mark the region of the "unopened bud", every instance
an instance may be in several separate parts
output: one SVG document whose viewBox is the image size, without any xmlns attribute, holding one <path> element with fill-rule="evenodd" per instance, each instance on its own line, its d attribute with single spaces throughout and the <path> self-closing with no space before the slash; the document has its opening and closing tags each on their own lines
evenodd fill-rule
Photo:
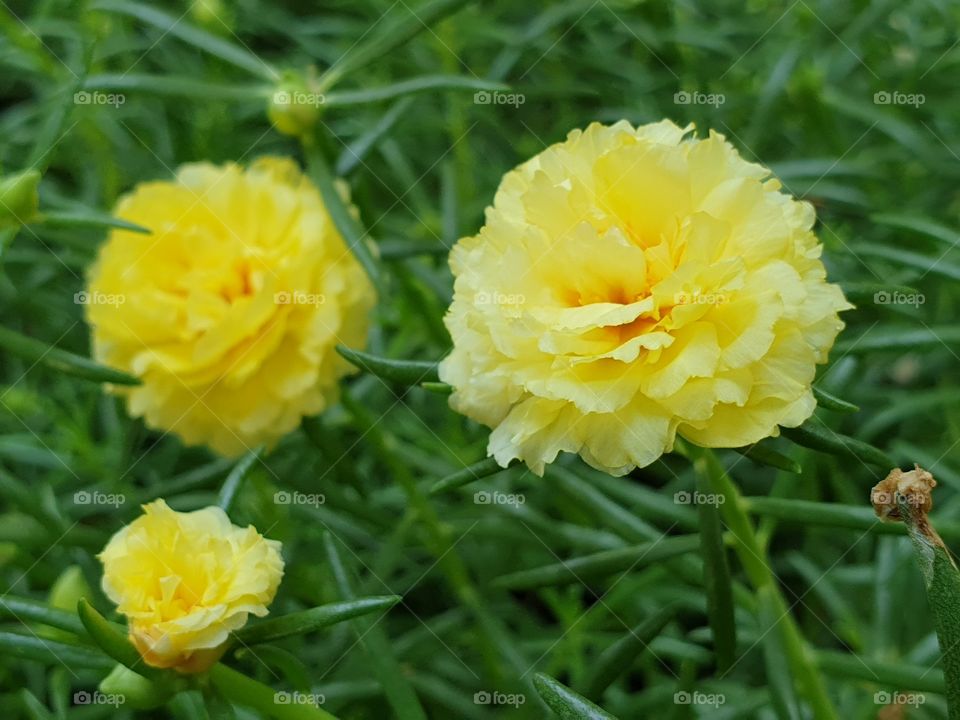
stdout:
<svg viewBox="0 0 960 720">
<path fill-rule="evenodd" d="M 37 170 L 28 170 L 20 173 L 0 178 L 0 229 L 15 227 L 37 220 L 39 204 L 38 187 L 41 176 Z"/>
</svg>

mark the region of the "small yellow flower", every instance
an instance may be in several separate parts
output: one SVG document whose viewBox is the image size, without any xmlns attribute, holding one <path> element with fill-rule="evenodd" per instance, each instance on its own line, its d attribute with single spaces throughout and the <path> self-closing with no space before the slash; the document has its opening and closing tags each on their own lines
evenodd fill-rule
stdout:
<svg viewBox="0 0 960 720">
<path fill-rule="evenodd" d="M 180 169 L 174 182 L 145 182 L 120 201 L 114 214 L 151 230 L 149 235 L 114 229 L 91 272 L 87 293 L 80 294 L 93 330 L 94 356 L 100 361 L 141 378 L 141 386 L 123 389 L 131 415 L 142 416 L 151 427 L 175 432 L 188 444 L 207 444 L 226 456 L 236 456 L 261 443 L 271 444 L 298 426 L 302 417 L 320 412 L 336 398 L 338 379 L 352 369 L 333 349 L 337 343 L 362 349 L 375 296 L 371 283 L 334 226 L 320 196 L 291 160 L 263 157 L 245 170 L 235 165 L 188 164 Z"/>
<path fill-rule="evenodd" d="M 453 386 L 451 407 L 493 429 L 487 450 L 502 466 L 519 457 L 537 474 L 562 451 L 577 453 L 592 466 L 618 476 L 651 463 L 672 448 L 677 434 L 705 447 L 740 447 L 779 433 L 778 426 L 799 426 L 816 408 L 811 389 L 816 364 L 823 363 L 842 325 L 837 313 L 850 307 L 837 286 L 826 283 L 812 206 L 786 195 L 764 167 L 745 161 L 719 133 L 699 141 L 668 120 L 636 128 L 623 121 L 609 127 L 595 124 L 540 153 L 504 176 L 480 234 L 460 240 L 450 255 L 456 290 L 446 320 L 455 348 L 440 366 L 440 378 Z"/>
<path fill-rule="evenodd" d="M 278 541 L 265 539 L 251 526 L 244 529 L 233 525 L 220 507 L 210 507 L 187 513 L 174 512 L 161 499 L 144 506 L 144 515 L 116 533 L 98 557 L 104 565 L 103 590 L 128 620 L 130 638 L 148 665 L 200 673 L 216 662 L 225 650 L 229 634 L 245 625 L 249 614 L 264 617 L 281 581 L 284 566 Z"/>
</svg>

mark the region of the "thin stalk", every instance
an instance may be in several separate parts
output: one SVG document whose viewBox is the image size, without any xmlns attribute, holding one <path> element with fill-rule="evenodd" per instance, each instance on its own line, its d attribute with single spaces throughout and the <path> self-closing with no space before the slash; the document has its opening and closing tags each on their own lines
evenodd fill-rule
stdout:
<svg viewBox="0 0 960 720">
<path fill-rule="evenodd" d="M 763 594 L 769 603 L 769 608 L 776 617 L 788 663 L 800 693 L 808 702 L 815 718 L 819 720 L 835 720 L 838 716 L 829 698 L 812 651 L 802 635 L 780 591 L 765 551 L 758 540 L 740 492 L 710 450 L 691 446 L 689 452 L 694 460 L 697 472 L 705 474 L 713 491 L 725 499 L 719 507 L 724 520 L 734 539 L 734 548 L 751 584 L 758 594 Z"/>
</svg>

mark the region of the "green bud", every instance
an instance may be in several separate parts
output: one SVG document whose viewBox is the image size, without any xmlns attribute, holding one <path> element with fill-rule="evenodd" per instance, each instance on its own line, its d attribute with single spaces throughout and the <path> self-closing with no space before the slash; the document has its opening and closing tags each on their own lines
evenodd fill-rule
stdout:
<svg viewBox="0 0 960 720">
<path fill-rule="evenodd" d="M 16 227 L 36 220 L 39 213 L 39 204 L 38 187 L 41 177 L 40 173 L 35 170 L 28 170 L 17 174 L 0 178 L 0 229 Z"/>
<path fill-rule="evenodd" d="M 48 594 L 47 603 L 52 607 L 69 611 L 75 612 L 79 599 L 86 597 L 91 597 L 93 593 L 79 566 L 73 565 L 65 569 L 55 581 Z M 56 640 L 70 641 L 74 637 L 72 633 L 59 629 L 40 625 L 36 630 L 37 634 Z"/>
<path fill-rule="evenodd" d="M 232 34 L 235 25 L 233 14 L 224 4 L 221 0 L 196 0 L 192 3 L 190 11 L 195 22 L 218 34 Z"/>
<path fill-rule="evenodd" d="M 163 681 L 155 682 L 147 679 L 119 663 L 100 684 L 99 689 L 102 693 L 117 700 L 117 705 L 126 705 L 135 709 L 148 709 L 158 707 L 166 702 L 178 688 L 172 683 Z"/>
<path fill-rule="evenodd" d="M 75 564 L 66 568 L 57 579 L 52 586 L 48 596 L 48 604 L 53 607 L 70 611 L 75 611 L 78 601 L 85 597 L 92 597 L 93 593 L 82 572 L 80 567 Z"/>
<path fill-rule="evenodd" d="M 284 72 L 282 79 L 275 88 L 268 105 L 268 117 L 281 133 L 299 138 L 312 130 L 321 116 L 321 107 L 325 101 L 325 96 L 317 90 L 313 71 L 305 75 L 289 70 Z"/>
</svg>

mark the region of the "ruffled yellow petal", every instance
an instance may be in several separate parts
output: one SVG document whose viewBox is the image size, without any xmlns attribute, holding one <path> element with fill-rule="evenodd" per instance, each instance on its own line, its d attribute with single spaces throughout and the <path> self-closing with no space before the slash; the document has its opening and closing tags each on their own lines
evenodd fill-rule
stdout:
<svg viewBox="0 0 960 720">
<path fill-rule="evenodd" d="M 362 348 L 375 295 L 369 280 L 333 225 L 320 196 L 291 159 L 261 158 L 245 169 L 235 165 L 188 164 L 180 168 L 175 181 L 143 183 L 119 202 L 114 214 L 153 230 L 149 236 L 116 229 L 102 248 L 89 280 L 90 297 L 123 297 L 123 303 L 87 305 L 87 316 L 92 327 L 95 359 L 138 376 L 143 383 L 139 387 L 116 390 L 126 394 L 129 412 L 156 429 L 174 432 L 189 444 L 207 444 L 224 455 L 236 456 L 260 444 L 270 445 L 297 426 L 303 416 L 318 413 L 336 399 L 337 380 L 351 369 L 334 351 L 336 343 Z"/>
<path fill-rule="evenodd" d="M 617 475 L 650 463 L 672 448 L 676 433 L 708 447 L 741 447 L 803 422 L 815 409 L 810 384 L 843 325 L 837 313 L 850 307 L 839 288 L 826 283 L 811 205 L 786 196 L 764 167 L 743 160 L 723 136 L 713 132 L 705 141 L 689 137 L 690 130 L 666 121 L 636 128 L 625 122 L 579 130 L 505 175 L 478 235 L 460 240 L 449 257 L 455 280 L 454 299 L 445 320 L 455 346 L 440 367 L 440 378 L 454 387 L 450 406 L 492 428 L 488 450 L 502 465 L 519 457 L 538 475 L 561 452 L 577 453 L 593 466 Z"/>
</svg>

